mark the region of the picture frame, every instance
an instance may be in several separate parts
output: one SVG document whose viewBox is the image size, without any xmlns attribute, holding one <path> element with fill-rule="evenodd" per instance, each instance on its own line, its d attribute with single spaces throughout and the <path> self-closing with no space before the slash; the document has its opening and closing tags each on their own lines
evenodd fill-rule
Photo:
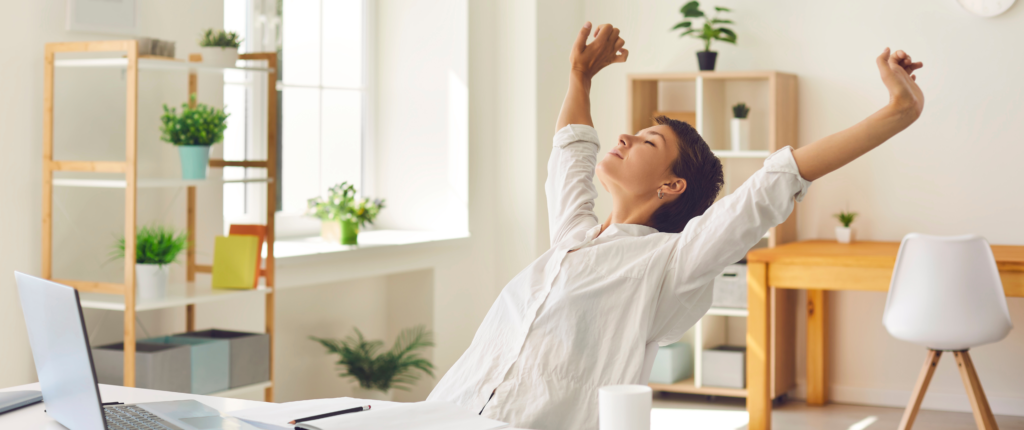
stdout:
<svg viewBox="0 0 1024 430">
<path fill-rule="evenodd" d="M 66 25 L 68 31 L 125 35 L 138 35 L 138 9 L 136 0 L 67 0 L 66 9 L 67 14 Z"/>
</svg>

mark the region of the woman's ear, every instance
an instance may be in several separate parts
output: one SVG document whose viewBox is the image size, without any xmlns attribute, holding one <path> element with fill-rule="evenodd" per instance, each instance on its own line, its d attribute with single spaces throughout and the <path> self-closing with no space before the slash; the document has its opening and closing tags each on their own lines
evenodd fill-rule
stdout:
<svg viewBox="0 0 1024 430">
<path fill-rule="evenodd" d="M 662 189 L 665 194 L 673 195 L 677 195 L 681 194 L 685 191 L 687 187 L 687 183 L 685 179 L 680 178 L 676 178 L 662 185 Z"/>
</svg>

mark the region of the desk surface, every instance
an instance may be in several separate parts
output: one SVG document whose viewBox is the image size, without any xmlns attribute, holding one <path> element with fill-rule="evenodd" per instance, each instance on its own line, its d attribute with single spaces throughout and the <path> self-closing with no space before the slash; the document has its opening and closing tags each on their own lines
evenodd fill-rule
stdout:
<svg viewBox="0 0 1024 430">
<path fill-rule="evenodd" d="M 822 240 L 811 240 L 784 244 L 773 248 L 763 248 L 750 251 L 747 256 L 748 262 L 809 265 L 869 267 L 893 267 L 900 246 L 900 242 L 854 242 L 850 244 L 841 244 L 834 241 Z M 1000 271 L 1024 271 L 1024 246 L 993 245 L 992 250 Z"/>
<path fill-rule="evenodd" d="M 104 402 L 138 403 L 193 399 L 213 408 L 223 411 L 229 411 L 245 409 L 265 405 L 265 402 L 243 400 L 161 391 L 100 384 L 100 394 Z M 44 411 L 45 405 L 41 402 L 23 408 L 0 415 L 0 428 L 8 429 L 26 429 L 67 430 L 63 426 L 48 417 Z M 0 391 L 7 391 L 40 390 L 38 383 L 0 389 Z"/>
</svg>

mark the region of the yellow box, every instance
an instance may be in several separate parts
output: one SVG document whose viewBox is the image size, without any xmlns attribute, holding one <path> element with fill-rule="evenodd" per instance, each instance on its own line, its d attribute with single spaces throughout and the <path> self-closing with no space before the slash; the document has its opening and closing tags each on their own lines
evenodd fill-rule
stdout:
<svg viewBox="0 0 1024 430">
<path fill-rule="evenodd" d="M 250 235 L 237 235 L 233 236 L 217 236 L 215 240 L 214 259 L 212 270 L 212 287 L 227 289 L 252 289 L 255 284 L 256 262 L 255 256 L 260 252 L 258 237 Z"/>
</svg>

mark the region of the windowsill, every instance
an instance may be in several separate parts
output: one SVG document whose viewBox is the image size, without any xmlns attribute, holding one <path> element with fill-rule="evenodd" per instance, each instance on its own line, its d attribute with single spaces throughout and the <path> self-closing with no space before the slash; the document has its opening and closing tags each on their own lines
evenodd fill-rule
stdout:
<svg viewBox="0 0 1024 430">
<path fill-rule="evenodd" d="M 373 230 L 360 233 L 358 237 L 359 245 L 343 245 L 326 241 L 319 236 L 291 238 L 280 238 L 275 241 L 275 258 L 278 263 L 287 263 L 304 259 L 304 257 L 348 254 L 375 249 L 390 248 L 395 250 L 408 247 L 432 243 L 437 243 L 468 238 L 469 232 L 439 232 L 392 230 Z"/>
</svg>

